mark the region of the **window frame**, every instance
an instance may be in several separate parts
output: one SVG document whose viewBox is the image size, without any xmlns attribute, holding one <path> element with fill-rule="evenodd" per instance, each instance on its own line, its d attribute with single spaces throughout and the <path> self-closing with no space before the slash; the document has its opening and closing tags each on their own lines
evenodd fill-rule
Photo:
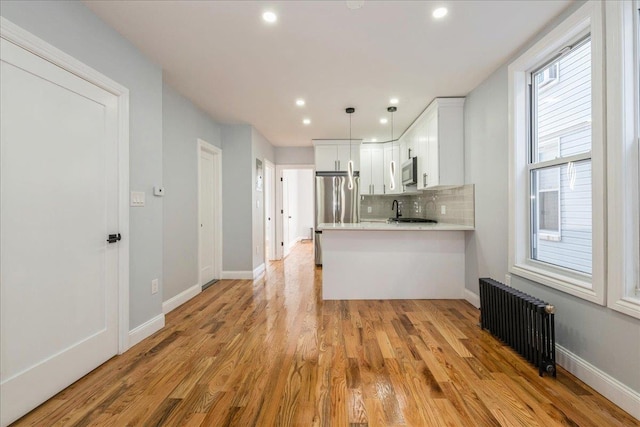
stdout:
<svg viewBox="0 0 640 427">
<path fill-rule="evenodd" d="M 602 2 L 589 1 L 552 30 L 508 66 L 509 113 L 509 176 L 509 272 L 603 306 L 606 300 L 606 259 L 605 206 L 604 75 L 603 23 Z M 531 211 L 530 206 L 529 133 L 530 121 L 528 117 L 530 97 L 528 86 L 531 76 L 531 72 L 552 61 L 565 46 L 574 44 L 584 38 L 587 34 L 591 34 L 592 116 L 592 152 L 586 154 L 586 158 L 591 160 L 592 180 L 592 275 L 534 260 L 531 256 Z M 576 162 L 585 159 L 583 154 L 563 158 L 561 163 Z M 553 165 L 556 161 L 538 162 L 535 169 Z"/>
<path fill-rule="evenodd" d="M 607 148 L 609 167 L 607 176 L 608 182 L 608 230 L 609 238 L 608 283 L 609 281 L 607 304 L 609 308 L 640 319 L 640 294 L 637 290 L 640 285 L 640 106 L 640 39 L 639 16 L 640 0 L 624 2 L 606 2 L 607 78 L 607 108 L 608 114 L 607 137 L 610 142 Z"/>
</svg>

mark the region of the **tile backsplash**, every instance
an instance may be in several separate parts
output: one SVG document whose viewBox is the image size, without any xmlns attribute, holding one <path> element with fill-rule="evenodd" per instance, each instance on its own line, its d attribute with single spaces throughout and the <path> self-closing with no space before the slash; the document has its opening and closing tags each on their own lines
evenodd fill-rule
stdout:
<svg viewBox="0 0 640 427">
<path fill-rule="evenodd" d="M 399 201 L 401 214 L 405 217 L 413 217 L 433 219 L 439 222 L 471 226 L 475 226 L 475 189 L 473 184 L 454 187 L 450 187 L 434 190 L 425 190 L 419 193 L 407 195 L 403 194 L 391 195 L 361 195 L 361 220 L 384 219 L 395 216 L 395 214 L 391 207 L 394 199 Z"/>
</svg>

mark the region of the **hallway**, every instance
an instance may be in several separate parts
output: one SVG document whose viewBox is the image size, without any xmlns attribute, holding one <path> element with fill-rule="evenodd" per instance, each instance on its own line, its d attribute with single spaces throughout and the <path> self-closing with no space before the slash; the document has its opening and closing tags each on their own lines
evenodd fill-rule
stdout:
<svg viewBox="0 0 640 427">
<path fill-rule="evenodd" d="M 270 262 L 265 275 L 257 281 L 222 280 L 167 315 L 167 326 L 123 355 L 114 358 L 27 415 L 14 425 L 199 426 L 366 426 L 408 425 L 413 426 L 457 425 L 462 426 L 549 426 L 558 425 L 601 426 L 633 426 L 639 423 L 560 367 L 557 379 L 537 376 L 537 370 L 477 326 L 478 311 L 465 301 L 422 300 L 390 301 L 322 301 L 320 297 L 321 271 L 313 265 L 313 244 L 299 243 L 284 261 Z"/>
</svg>

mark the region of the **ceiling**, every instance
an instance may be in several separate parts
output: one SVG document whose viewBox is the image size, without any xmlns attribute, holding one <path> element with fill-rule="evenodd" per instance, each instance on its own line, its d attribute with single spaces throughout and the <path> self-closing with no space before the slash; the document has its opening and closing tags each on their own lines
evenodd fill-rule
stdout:
<svg viewBox="0 0 640 427">
<path fill-rule="evenodd" d="M 360 9 L 349 9 L 346 1 L 175 1 L 86 1 L 87 6 L 163 68 L 165 81 L 221 123 L 244 123 L 252 125 L 275 146 L 308 146 L 316 138 L 337 139 L 349 136 L 349 118 L 344 109 L 353 105 L 356 110 L 352 117 L 352 138 L 391 140 L 391 124 L 382 125 L 379 118 L 391 116 L 386 110 L 391 96 L 399 99 L 394 119 L 394 137 L 398 137 L 436 96 L 465 96 L 516 52 L 520 47 L 570 4 L 570 0 L 534 1 L 446 1 L 365 1 Z M 441 5 L 448 7 L 449 14 L 439 21 L 432 17 L 432 10 Z M 268 24 L 262 20 L 262 13 L 269 10 L 278 15 L 277 23 Z M 298 97 L 306 101 L 304 108 L 294 105 Z M 311 124 L 303 125 L 302 118 L 310 118 Z"/>
</svg>

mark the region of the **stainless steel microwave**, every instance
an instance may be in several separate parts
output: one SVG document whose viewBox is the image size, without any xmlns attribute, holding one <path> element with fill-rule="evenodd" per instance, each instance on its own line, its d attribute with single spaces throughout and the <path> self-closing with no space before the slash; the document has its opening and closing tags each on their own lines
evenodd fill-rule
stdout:
<svg viewBox="0 0 640 427">
<path fill-rule="evenodd" d="M 417 184 L 417 157 L 413 157 L 406 161 L 402 165 L 402 185 L 413 185 Z"/>
</svg>

